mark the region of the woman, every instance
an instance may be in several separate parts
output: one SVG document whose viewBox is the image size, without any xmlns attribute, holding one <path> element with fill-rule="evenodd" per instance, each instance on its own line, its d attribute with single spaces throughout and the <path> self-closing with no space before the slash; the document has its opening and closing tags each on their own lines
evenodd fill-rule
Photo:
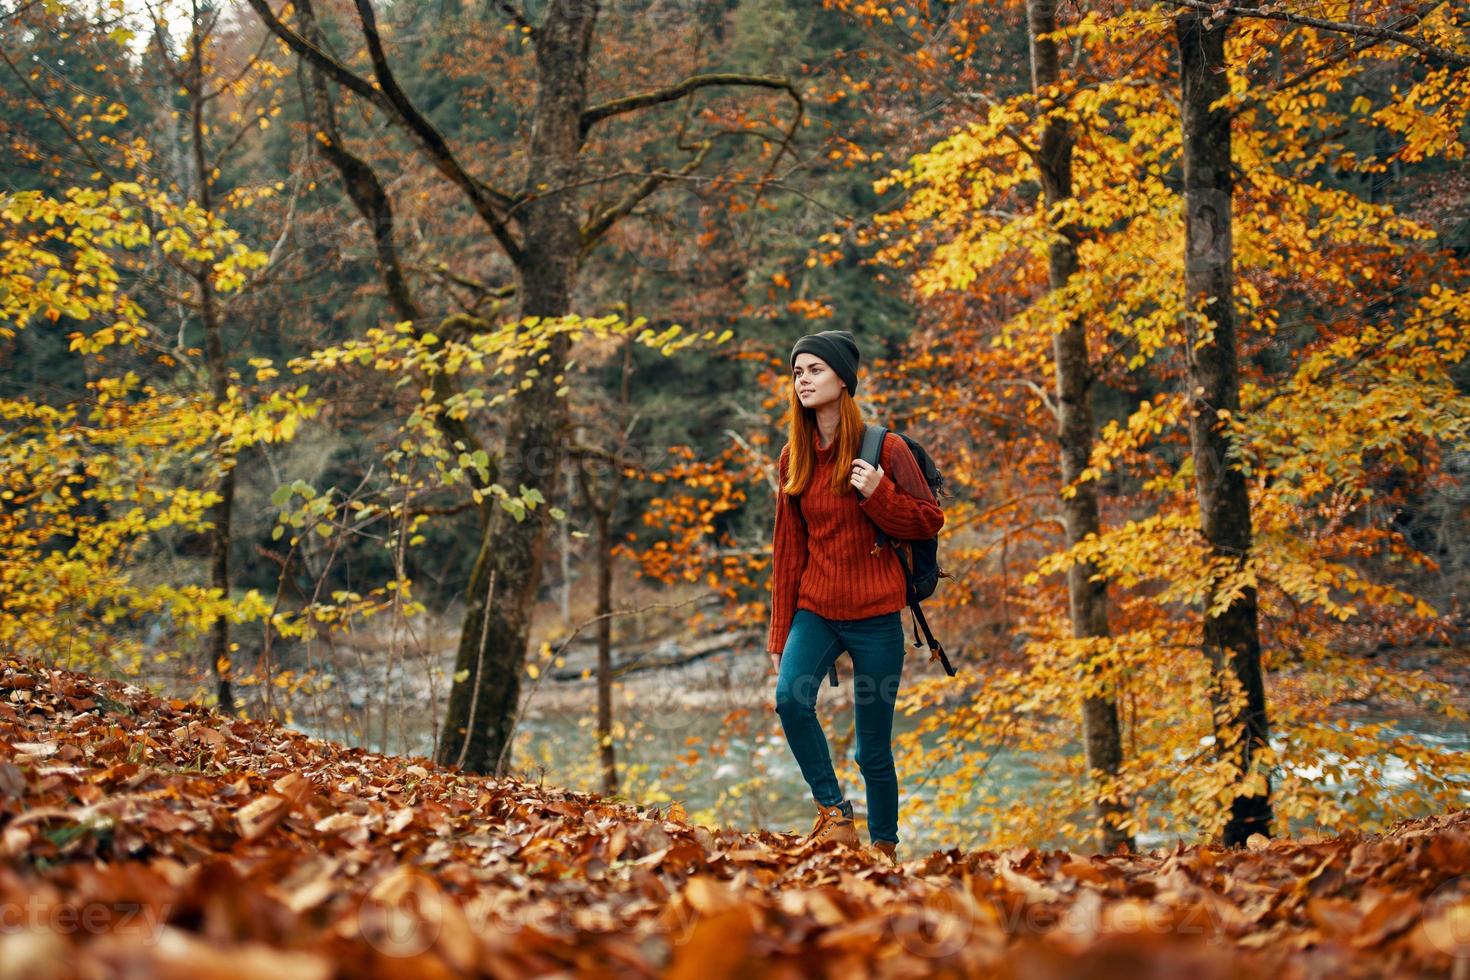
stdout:
<svg viewBox="0 0 1470 980">
<path fill-rule="evenodd" d="M 826 737 L 815 714 L 815 701 L 823 678 L 844 648 L 851 654 L 856 730 L 856 759 L 865 783 L 872 846 L 890 861 L 896 861 L 898 790 L 891 743 L 893 711 L 906 648 L 900 618 L 907 592 L 899 557 L 891 547 L 875 548 L 878 528 L 901 540 L 934 537 L 944 519 L 910 450 L 899 435 L 887 433 L 876 468 L 859 458 L 865 424 L 853 397 L 857 387 L 858 347 L 850 331 L 829 330 L 801 337 L 792 348 L 788 440 L 779 457 L 780 482 L 774 528 L 771 618 L 768 646 L 777 679 L 775 701 L 782 728 L 819 810 L 808 842 L 834 840 L 859 847 L 851 803 L 844 799 L 831 762 Z"/>
</svg>

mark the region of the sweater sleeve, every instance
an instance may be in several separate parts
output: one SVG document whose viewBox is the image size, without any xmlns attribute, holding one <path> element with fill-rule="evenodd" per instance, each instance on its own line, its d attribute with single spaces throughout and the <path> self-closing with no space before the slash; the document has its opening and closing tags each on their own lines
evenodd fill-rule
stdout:
<svg viewBox="0 0 1470 980">
<path fill-rule="evenodd" d="M 859 506 L 879 528 L 892 537 L 907 540 L 935 537 L 945 521 L 943 513 L 930 491 L 916 460 L 901 436 L 891 432 L 885 438 L 879 460 L 885 474 L 869 498 L 859 500 Z"/>
<path fill-rule="evenodd" d="M 783 490 L 787 477 L 789 446 L 782 448 L 779 460 L 779 477 L 773 539 L 771 589 L 771 619 L 767 643 L 768 652 L 779 653 L 783 651 L 795 611 L 800 580 L 808 555 L 806 530 L 796 502 Z"/>
</svg>

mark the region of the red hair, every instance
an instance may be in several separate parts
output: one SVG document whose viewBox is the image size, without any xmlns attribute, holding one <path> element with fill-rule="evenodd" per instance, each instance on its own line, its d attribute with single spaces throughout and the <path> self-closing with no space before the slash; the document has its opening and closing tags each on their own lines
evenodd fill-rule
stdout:
<svg viewBox="0 0 1470 980">
<path fill-rule="evenodd" d="M 815 468 L 816 457 L 814 441 L 817 430 L 815 410 L 803 406 L 793 384 L 786 418 L 789 446 L 787 481 L 782 490 L 789 494 L 799 494 L 807 490 Z M 845 494 L 854 490 L 849 480 L 853 461 L 860 454 L 864 425 L 861 413 L 847 388 L 843 386 L 838 399 L 838 426 L 833 439 L 835 454 L 831 482 L 832 493 Z"/>
</svg>

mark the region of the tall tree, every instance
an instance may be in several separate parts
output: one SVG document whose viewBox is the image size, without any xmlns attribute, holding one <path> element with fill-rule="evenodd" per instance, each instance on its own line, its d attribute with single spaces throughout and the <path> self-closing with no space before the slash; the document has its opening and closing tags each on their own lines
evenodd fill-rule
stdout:
<svg viewBox="0 0 1470 980">
<path fill-rule="evenodd" d="M 206 153 L 205 141 L 206 71 L 204 50 L 216 13 L 202 10 L 196 1 L 190 7 L 190 32 L 187 59 L 179 78 L 189 102 L 190 145 L 197 202 L 207 212 L 213 212 L 213 166 Z M 204 349 L 211 393 L 217 404 L 225 404 L 229 382 L 218 302 L 209 268 L 202 263 L 195 263 L 186 272 L 194 281 L 205 342 Z M 230 591 L 230 546 L 237 473 L 233 460 L 225 460 L 217 486 L 218 500 L 210 511 L 210 584 L 227 597 Z M 208 649 L 210 664 L 216 678 L 218 703 L 228 711 L 234 706 L 230 675 L 230 624 L 227 616 L 221 616 L 212 624 Z"/>
<path fill-rule="evenodd" d="M 1063 307 L 1065 319 L 1053 336 L 1053 366 L 1056 392 L 1055 411 L 1063 485 L 1071 491 L 1061 497 L 1067 546 L 1072 548 L 1100 530 L 1097 481 L 1080 479 L 1090 461 L 1094 438 L 1092 399 L 1094 372 L 1089 356 L 1086 321 L 1074 311 Z M 1055 111 L 1044 115 L 1034 158 L 1041 178 L 1044 206 L 1060 227 L 1053 228 L 1048 253 L 1048 283 L 1051 290 L 1064 290 L 1078 268 L 1079 227 L 1067 208 L 1073 201 L 1072 174 L 1073 138 L 1068 121 Z M 1088 693 L 1082 699 L 1083 742 L 1088 769 L 1106 781 L 1116 781 L 1122 765 L 1123 752 L 1116 702 L 1110 693 Z M 1109 637 L 1107 583 L 1093 563 L 1080 560 L 1069 567 L 1067 577 L 1072 635 L 1077 639 Z M 1039 105 L 1057 100 L 1059 75 L 1055 0 L 1027 0 L 1033 92 Z M 1110 852 L 1121 846 L 1132 851 L 1133 836 L 1121 825 L 1129 807 L 1114 793 L 1100 793 L 1094 807 L 1103 848 Z"/>
<path fill-rule="evenodd" d="M 181 52 L 176 51 L 165 9 L 155 10 L 152 41 L 159 65 L 180 96 L 185 127 L 178 135 L 187 146 L 174 179 L 206 216 L 213 219 L 221 204 L 217 183 L 227 157 L 238 149 L 243 136 L 269 115 L 274 97 L 258 53 L 226 72 L 220 72 L 215 49 L 220 43 L 221 6 L 190 0 L 186 10 L 188 34 Z M 205 383 L 219 411 L 231 402 L 232 373 L 225 334 L 230 300 L 217 286 L 213 255 L 164 249 L 169 262 L 189 285 L 186 306 L 202 333 Z M 215 484 L 216 500 L 209 509 L 209 581 L 227 602 L 232 590 L 231 553 L 238 477 L 232 435 L 222 432 L 215 456 L 219 470 Z M 220 707 L 235 710 L 230 617 L 221 614 L 212 621 L 205 651 Z M 235 124 L 222 106 L 242 82 L 251 82 L 249 99 L 233 103 Z"/>
<path fill-rule="evenodd" d="M 1185 209 L 1185 351 L 1189 427 L 1201 530 L 1209 549 L 1212 586 L 1205 594 L 1204 647 L 1223 686 L 1216 705 L 1217 751 L 1241 771 L 1222 838 L 1229 845 L 1240 845 L 1253 833 L 1269 834 L 1273 814 L 1270 773 L 1255 760 L 1270 745 L 1258 618 L 1258 592 L 1250 566 L 1253 534 L 1250 496 L 1229 431 L 1230 421 L 1240 414 L 1240 370 L 1236 331 L 1233 228 L 1234 189 L 1231 123 L 1235 113 L 1225 102 L 1230 92 L 1225 46 L 1229 25 L 1239 15 L 1356 37 L 1357 42 L 1287 80 L 1288 89 L 1365 48 L 1386 41 L 1402 45 L 1426 57 L 1463 68 L 1470 65 L 1470 55 L 1455 49 L 1454 22 L 1443 9 L 1407 10 L 1383 25 L 1313 17 L 1314 11 L 1211 5 L 1195 0 L 1169 0 L 1180 9 L 1174 24 L 1179 57 Z M 1430 26 L 1428 36 L 1409 34 L 1407 29 Z M 1450 44 L 1441 43 L 1439 34 L 1448 26 Z"/>
<path fill-rule="evenodd" d="M 952 389 L 944 400 L 946 475 L 963 489 L 954 522 L 978 533 L 952 547 L 957 585 L 968 590 L 951 614 L 974 622 L 990 610 L 1017 610 L 1017 623 L 984 649 L 993 666 L 922 731 L 957 731 L 956 778 L 935 791 L 943 808 L 973 821 L 993 745 L 1022 746 L 1052 760 L 1050 789 L 999 803 L 983 822 L 990 840 L 1031 839 L 1043 824 L 1072 841 L 1086 833 L 1072 815 L 1092 813 L 1097 791 L 1072 756 L 1070 719 L 1025 720 L 1038 704 L 1074 704 L 1079 650 L 1091 649 L 1098 679 L 1117 691 L 1126 749 L 1119 784 L 1130 795 L 1132 828 L 1174 826 L 1222 833 L 1241 783 L 1230 756 L 1210 758 L 1228 731 L 1210 712 L 1221 675 L 1201 653 L 1201 596 L 1233 597 L 1243 583 L 1259 587 L 1261 643 L 1292 658 L 1293 672 L 1274 680 L 1271 784 L 1245 784 L 1269 790 L 1273 815 L 1346 823 L 1382 802 L 1295 775 L 1327 752 L 1361 758 L 1399 749 L 1336 729 L 1308 672 L 1348 688 L 1358 671 L 1387 674 L 1350 653 L 1371 622 L 1413 633 L 1430 627 L 1435 613 L 1383 584 L 1400 573 L 1359 558 L 1391 539 L 1380 494 L 1406 484 L 1382 476 L 1428 428 L 1451 440 L 1459 422 L 1441 428 L 1422 413 L 1420 391 L 1459 403 L 1434 355 L 1396 353 L 1447 323 L 1406 298 L 1441 295 L 1460 277 L 1447 257 L 1419 251 L 1434 232 L 1358 197 L 1362 177 L 1392 160 L 1362 156 L 1373 126 L 1401 134 L 1399 160 L 1462 156 L 1458 135 L 1439 128 L 1447 107 L 1467 104 L 1457 76 L 1433 70 L 1411 89 L 1352 88 L 1366 64 L 1394 56 L 1371 44 L 1242 18 L 1231 31 L 1235 165 L 1250 174 L 1233 193 L 1241 412 L 1230 420 L 1231 444 L 1250 468 L 1251 561 L 1220 564 L 1202 534 L 1190 446 L 1179 164 L 1182 140 L 1174 21 L 1151 11 L 1125 9 L 1061 25 L 1057 38 L 1069 61 L 1050 107 L 1029 92 L 999 99 L 884 183 L 903 186 L 902 207 L 878 224 L 879 260 L 910 273 L 934 329 L 906 376 Z M 1104 523 L 1097 535 L 1054 553 L 1056 444 L 1053 353 L 1056 328 L 1075 317 L 1087 322 L 1098 429 L 1087 470 L 1073 485 L 1100 480 Z M 1073 141 L 1073 202 L 1061 219 L 1036 206 L 1036 149 L 1048 114 L 1068 120 Z M 1109 637 L 1073 639 L 1066 592 L 1048 578 L 1088 562 L 1108 584 Z M 1078 269 L 1059 290 L 1046 275 L 1056 222 L 1079 226 Z M 1425 36 L 1449 37 L 1448 24 L 1424 20 Z M 910 765 L 936 761 L 915 738 Z M 1404 386 L 1378 381 L 1407 370 L 1418 377 Z M 1344 114 L 1364 129 L 1344 140 Z M 945 693 L 914 686 L 926 705 Z M 1379 399 L 1409 399 L 1389 412 Z"/>
<path fill-rule="evenodd" d="M 552 0 L 536 24 L 513 4 L 501 4 L 534 52 L 535 94 L 524 144 L 514 150 L 524 160 L 523 185 L 514 193 L 497 189 L 468 169 L 462 158 L 399 83 L 385 48 L 371 0 L 355 0 L 357 25 L 372 68 L 372 79 L 359 75 L 317 41 L 279 19 L 266 0 L 248 0 L 269 29 L 315 69 L 380 112 L 410 138 L 417 152 L 457 188 L 515 270 L 514 290 L 523 317 L 556 318 L 572 312 L 573 292 L 583 260 L 613 227 L 668 182 L 697 174 L 718 138 L 744 135 L 738 130 L 719 131 L 701 139 L 678 141 L 685 160 L 673 167 L 650 158 L 590 182 L 585 152 L 590 133 L 610 119 L 686 101 L 703 90 L 743 86 L 785 93 L 797 108 L 780 146 L 788 142 L 801 118 L 801 98 L 785 78 L 729 73 L 693 75 L 672 84 L 592 105 L 589 101 L 588 76 L 600 6 L 596 0 Z M 454 682 L 437 755 L 440 761 L 478 772 L 502 772 L 508 765 L 534 598 L 537 593 L 547 536 L 547 509 L 513 510 L 486 492 L 480 501 L 480 549 L 469 579 Z M 505 422 L 503 446 L 482 484 L 556 493 L 567 432 L 566 403 L 559 393 L 571 345 L 567 333 L 550 335 Z M 382 272 L 384 244 L 395 234 L 381 180 L 374 178 L 358 208 L 369 199 Z M 490 323 L 458 314 L 439 325 L 438 336 L 489 329 Z M 583 183 L 617 185 L 620 179 L 626 189 L 611 200 L 586 195 Z M 356 168 L 343 157 L 333 161 L 346 182 L 365 180 L 366 164 Z M 433 391 L 441 408 L 449 392 L 447 380 Z M 418 320 L 425 314 L 409 303 Z"/>
<path fill-rule="evenodd" d="M 1216 583 L 1238 575 L 1251 556 L 1252 532 L 1250 495 L 1227 424 L 1240 410 L 1240 386 L 1234 306 L 1233 191 L 1230 108 L 1221 102 L 1230 93 L 1224 45 L 1230 20 L 1190 9 L 1177 15 L 1175 30 L 1180 62 L 1185 225 L 1185 278 L 1186 301 L 1184 340 L 1189 406 L 1188 419 L 1201 530 L 1207 544 Z M 1216 745 L 1242 772 L 1222 837 L 1228 846 L 1243 844 L 1253 833 L 1269 835 L 1272 816 L 1269 773 L 1253 773 L 1253 762 L 1268 743 L 1268 723 L 1258 625 L 1257 590 L 1253 583 L 1221 595 L 1211 588 L 1204 600 L 1203 647 L 1221 681 L 1219 702 L 1216 706 Z"/>
</svg>

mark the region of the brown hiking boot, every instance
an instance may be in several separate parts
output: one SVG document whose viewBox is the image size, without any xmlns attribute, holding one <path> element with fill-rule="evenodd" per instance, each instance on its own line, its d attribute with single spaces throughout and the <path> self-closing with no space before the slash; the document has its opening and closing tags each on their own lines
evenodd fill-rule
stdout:
<svg viewBox="0 0 1470 980">
<path fill-rule="evenodd" d="M 817 804 L 819 812 L 813 829 L 807 837 L 803 840 L 803 844 L 817 845 L 827 840 L 834 840 L 856 849 L 860 847 L 860 843 L 852 816 L 852 807 L 850 801 L 843 801 L 831 806 Z"/>
<path fill-rule="evenodd" d="M 873 841 L 871 846 L 873 855 L 889 865 L 897 866 L 899 862 L 896 856 L 896 843 L 887 841 Z"/>
</svg>

